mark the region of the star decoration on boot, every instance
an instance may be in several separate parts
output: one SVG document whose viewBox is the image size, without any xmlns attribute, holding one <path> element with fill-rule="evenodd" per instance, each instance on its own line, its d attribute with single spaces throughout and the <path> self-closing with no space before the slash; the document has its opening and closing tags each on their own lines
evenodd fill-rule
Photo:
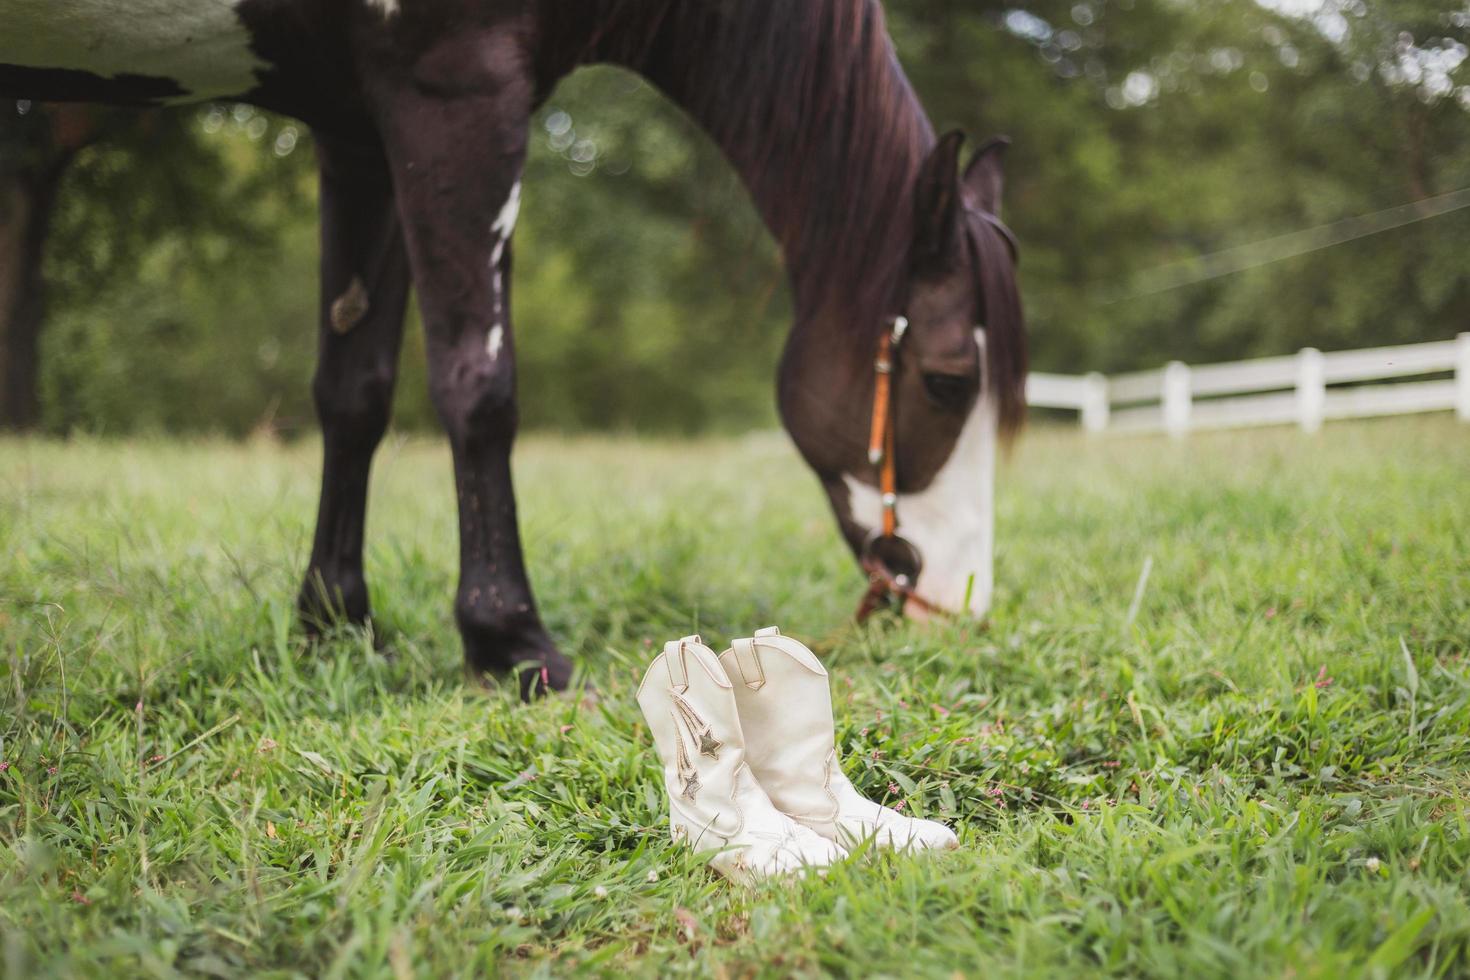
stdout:
<svg viewBox="0 0 1470 980">
<path fill-rule="evenodd" d="M 700 783 L 697 772 L 692 771 L 688 773 L 680 776 L 683 783 L 683 788 L 681 795 L 691 803 L 696 802 L 696 795 L 702 784 Z"/>
<path fill-rule="evenodd" d="M 707 729 L 698 733 L 700 754 L 705 755 L 715 760 L 719 758 L 718 754 L 724 743 L 713 737 L 711 729 Z"/>
<path fill-rule="evenodd" d="M 673 701 L 690 734 L 698 743 L 698 753 L 715 760 L 719 758 L 718 754 L 724 743 L 713 736 L 712 727 L 699 716 L 684 698 L 673 694 Z"/>
</svg>

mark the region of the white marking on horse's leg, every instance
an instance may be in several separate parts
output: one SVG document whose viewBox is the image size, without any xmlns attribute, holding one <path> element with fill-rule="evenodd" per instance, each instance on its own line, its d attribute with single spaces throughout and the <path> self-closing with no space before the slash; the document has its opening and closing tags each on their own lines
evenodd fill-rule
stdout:
<svg viewBox="0 0 1470 980">
<path fill-rule="evenodd" d="M 512 187 L 507 199 L 492 226 L 492 230 L 504 241 L 511 237 L 517 224 L 521 201 L 521 182 L 517 180 Z"/>
<path fill-rule="evenodd" d="M 348 287 L 330 306 L 330 320 L 333 331 L 340 335 L 348 333 L 366 316 L 370 308 L 370 301 L 362 280 L 354 275 Z"/>
<path fill-rule="evenodd" d="M 501 264 L 506 247 L 513 233 L 518 220 L 521 197 L 521 182 L 515 181 L 498 215 L 491 227 L 496 239 L 489 258 L 492 278 L 492 327 L 487 336 L 486 351 L 492 362 L 497 361 L 504 343 L 504 284 L 502 276 Z"/>
<path fill-rule="evenodd" d="M 993 397 L 983 390 L 944 464 L 923 492 L 898 495 L 899 534 L 916 546 L 924 563 L 914 590 L 921 598 L 940 608 L 980 616 L 989 608 L 993 587 L 994 490 L 997 433 L 997 413 Z M 856 521 L 871 529 L 881 526 L 881 496 L 876 488 L 848 474 L 842 475 L 849 493 L 849 514 Z M 976 330 L 976 339 L 981 351 L 981 371 L 984 378 L 985 333 Z M 963 610 L 967 589 L 970 596 L 969 610 Z"/>
<path fill-rule="evenodd" d="M 492 311 L 492 322 L 498 324 L 502 322 L 504 309 L 503 297 L 504 291 L 503 275 L 500 265 L 506 243 L 503 238 L 498 239 L 493 249 L 489 262 L 491 273 Z"/>
</svg>

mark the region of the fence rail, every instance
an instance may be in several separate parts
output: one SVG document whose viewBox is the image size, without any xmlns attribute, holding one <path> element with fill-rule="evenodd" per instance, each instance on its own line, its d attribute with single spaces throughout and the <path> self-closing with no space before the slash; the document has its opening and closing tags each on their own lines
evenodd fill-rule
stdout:
<svg viewBox="0 0 1470 980">
<path fill-rule="evenodd" d="M 1454 410 L 1461 421 L 1470 422 L 1470 335 L 1468 331 L 1449 341 L 1324 353 L 1310 347 L 1292 355 L 1200 366 L 1172 362 L 1161 369 L 1106 377 L 1096 373 L 1080 376 L 1033 373 L 1028 377 L 1027 398 L 1032 406 L 1077 411 L 1087 431 L 1164 432 L 1180 436 L 1191 430 L 1294 423 L 1313 433 L 1327 420 Z M 1450 373 L 1453 378 L 1407 381 L 1395 379 Z"/>
</svg>

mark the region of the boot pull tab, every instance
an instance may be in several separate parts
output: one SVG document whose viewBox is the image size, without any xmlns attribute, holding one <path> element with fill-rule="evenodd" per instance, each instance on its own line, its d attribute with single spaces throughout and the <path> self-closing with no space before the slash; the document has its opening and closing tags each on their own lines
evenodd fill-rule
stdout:
<svg viewBox="0 0 1470 980">
<path fill-rule="evenodd" d="M 775 626 L 770 626 L 757 630 L 753 635 L 758 638 L 765 637 L 781 636 L 779 628 Z"/>
<path fill-rule="evenodd" d="M 679 640 L 666 642 L 664 646 L 664 657 L 670 680 L 670 686 L 675 693 L 682 694 L 689 689 L 685 647 L 688 642 L 703 643 L 698 634 L 684 637 Z"/>
<path fill-rule="evenodd" d="M 766 680 L 755 642 L 751 638 L 734 639 L 732 645 L 737 665 L 746 687 L 752 690 L 758 690 L 765 685 Z M 756 636 L 771 635 L 765 631 L 759 631 Z"/>
</svg>

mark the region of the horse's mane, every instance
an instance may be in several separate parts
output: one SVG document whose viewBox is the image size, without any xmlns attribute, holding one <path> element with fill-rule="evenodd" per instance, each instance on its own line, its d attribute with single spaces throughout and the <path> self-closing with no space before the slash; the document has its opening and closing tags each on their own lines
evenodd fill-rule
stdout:
<svg viewBox="0 0 1470 980">
<path fill-rule="evenodd" d="M 576 6 L 580 17 L 599 26 L 575 61 L 603 60 L 620 63 L 645 75 L 680 105 L 715 139 L 735 166 L 780 245 L 793 276 L 799 317 L 818 315 L 849 320 L 858 336 L 875 341 L 886 315 L 897 312 L 913 229 L 913 187 L 923 159 L 935 143 L 934 131 L 896 57 L 879 0 L 596 0 L 576 5 L 550 0 L 550 8 Z M 1014 295 L 991 297 L 993 279 L 1008 278 L 988 275 L 983 279 L 990 330 L 1015 335 L 992 339 L 989 379 L 999 398 L 1002 426 L 1013 430 L 1025 408 L 1013 398 L 1025 371 L 1023 329 Z M 1001 256 L 982 254 L 988 266 Z"/>
</svg>

